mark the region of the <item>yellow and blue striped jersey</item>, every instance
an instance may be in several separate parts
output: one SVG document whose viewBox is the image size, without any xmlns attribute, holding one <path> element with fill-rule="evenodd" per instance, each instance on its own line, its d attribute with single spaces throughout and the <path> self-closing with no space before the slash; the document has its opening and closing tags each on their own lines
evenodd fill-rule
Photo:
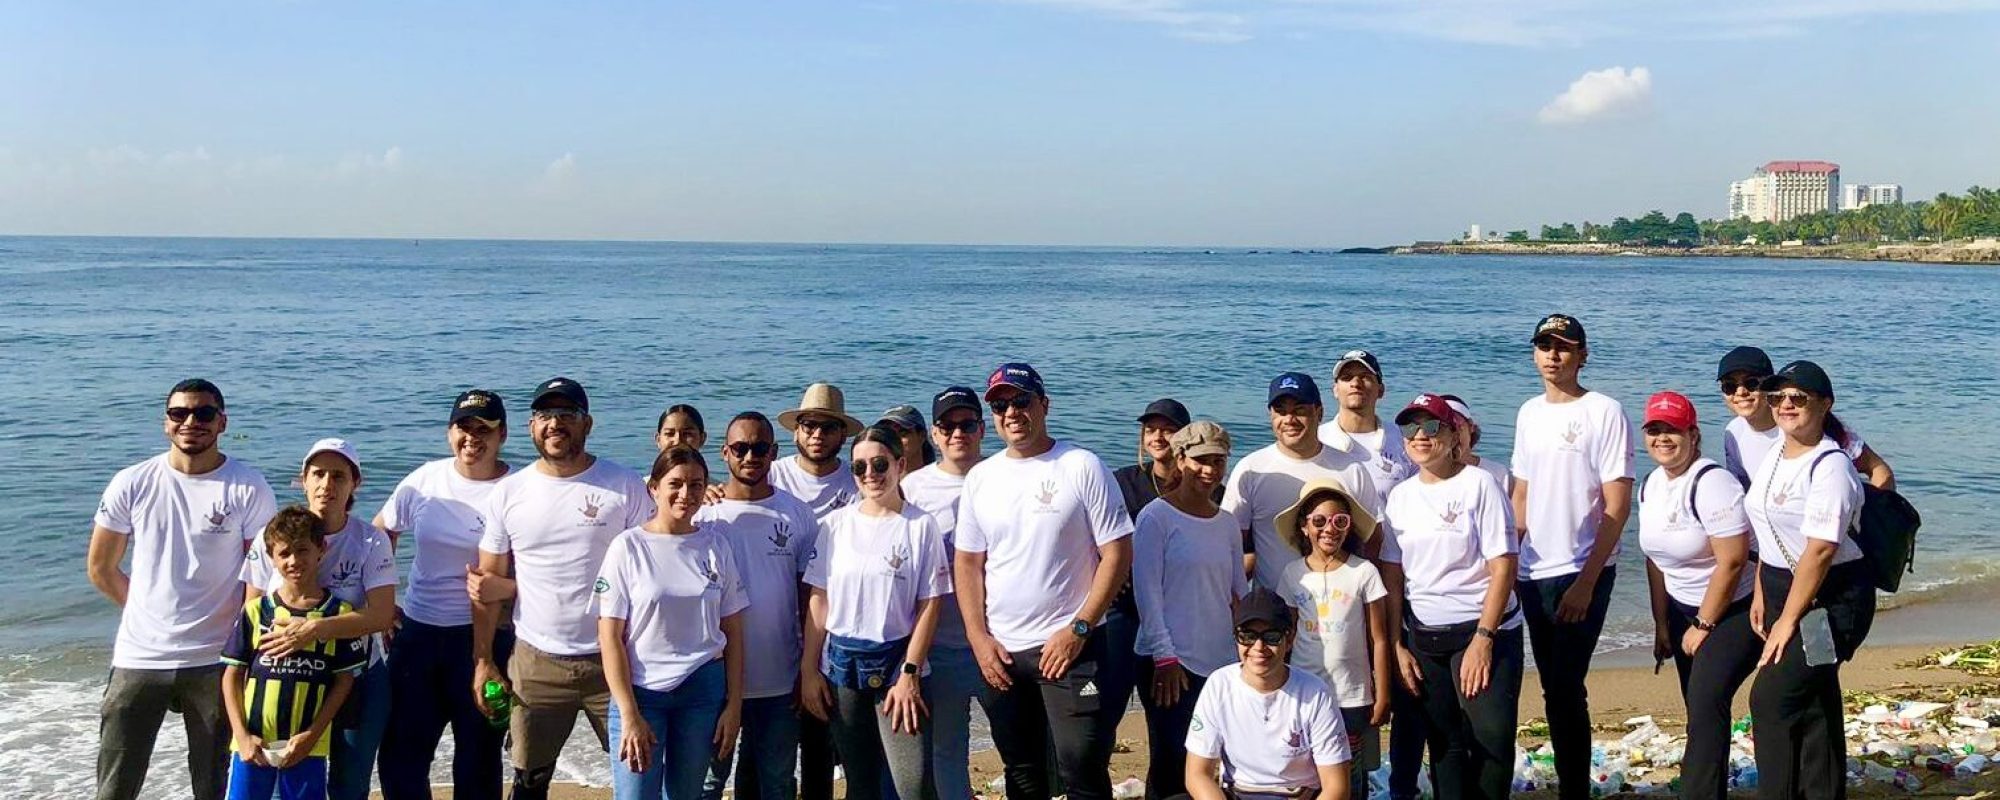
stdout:
<svg viewBox="0 0 2000 800">
<path fill-rule="evenodd" d="M 289 608 L 272 592 L 245 603 L 233 635 L 222 652 L 222 662 L 247 670 L 243 701 L 248 730 L 268 742 L 276 742 L 300 734 L 309 727 L 330 694 L 336 675 L 359 671 L 367 664 L 368 654 L 364 639 L 346 639 L 317 642 L 281 658 L 270 658 L 257 649 L 276 621 L 291 618 L 322 618 L 355 612 L 352 606 L 327 592 L 325 600 L 311 609 Z M 310 755 L 326 756 L 332 737 L 321 736 Z"/>
</svg>

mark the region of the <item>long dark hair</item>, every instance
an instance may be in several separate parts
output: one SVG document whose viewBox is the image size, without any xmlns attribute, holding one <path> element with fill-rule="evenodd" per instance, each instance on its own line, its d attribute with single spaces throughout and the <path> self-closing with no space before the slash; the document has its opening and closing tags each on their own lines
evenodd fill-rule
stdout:
<svg viewBox="0 0 2000 800">
<path fill-rule="evenodd" d="M 888 449 L 897 461 L 903 461 L 903 444 L 900 431 L 881 422 L 867 427 L 850 444 L 850 457 L 858 445 L 864 442 L 873 442 L 881 445 Z"/>
<path fill-rule="evenodd" d="M 1825 418 L 1823 428 L 1824 435 L 1834 440 L 1838 447 L 1844 450 L 1850 447 L 1853 438 L 1851 433 L 1838 417 L 1829 410 Z"/>
<path fill-rule="evenodd" d="M 689 404 L 674 404 L 661 413 L 655 427 L 656 432 L 663 428 L 667 420 L 675 414 L 681 414 L 687 416 L 697 432 L 706 437 L 705 423 L 702 416 L 698 410 Z"/>
</svg>

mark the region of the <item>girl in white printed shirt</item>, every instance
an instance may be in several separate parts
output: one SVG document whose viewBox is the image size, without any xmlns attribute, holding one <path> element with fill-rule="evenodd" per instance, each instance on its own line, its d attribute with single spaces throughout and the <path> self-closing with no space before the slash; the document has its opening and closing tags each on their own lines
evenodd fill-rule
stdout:
<svg viewBox="0 0 2000 800">
<path fill-rule="evenodd" d="M 1237 600 L 1249 591 L 1243 564 L 1240 531 L 1233 516 L 1222 512 L 1213 496 L 1224 477 L 1231 444 L 1227 432 L 1217 423 L 1199 419 L 1179 429 L 1168 439 L 1178 478 L 1163 495 L 1147 504 L 1138 515 L 1134 538 L 1133 582 L 1140 622 L 1135 652 L 1145 657 L 1141 695 L 1150 743 L 1147 785 L 1155 797 L 1182 795 L 1186 739 L 1197 696 L 1209 675 L 1238 658 L 1229 636 L 1231 612 Z"/>
<path fill-rule="evenodd" d="M 613 699 L 606 724 L 613 749 L 613 795 L 616 800 L 692 800 L 699 797 L 711 760 L 728 754 L 737 742 L 745 680 L 742 614 L 749 604 L 730 542 L 717 532 L 696 527 L 694 520 L 706 493 L 709 471 L 699 451 L 677 445 L 657 455 L 647 481 L 658 509 L 653 518 L 618 535 L 609 545 L 595 591 L 603 669 Z"/>
<path fill-rule="evenodd" d="M 879 424 L 861 431 L 849 455 L 861 502 L 832 511 L 824 518 L 803 581 L 811 587 L 800 671 L 800 696 L 805 711 L 828 724 L 847 771 L 848 797 L 877 798 L 887 794 L 881 780 L 887 774 L 898 797 L 917 798 L 930 778 L 930 732 L 920 683 L 940 613 L 939 598 L 952 590 L 951 572 L 938 522 L 916 505 L 906 503 L 899 488 L 904 469 L 901 440 L 896 430 Z"/>
<path fill-rule="evenodd" d="M 1394 649 L 1386 589 L 1376 566 L 1357 553 L 1376 534 L 1376 519 L 1335 479 L 1321 478 L 1302 487 L 1299 501 L 1278 516 L 1278 528 L 1304 557 L 1286 565 L 1278 592 L 1300 613 L 1295 664 L 1326 681 L 1340 709 L 1352 758 L 1351 794 L 1357 800 L 1364 800 L 1368 793 L 1367 775 L 1380 764 L 1379 726 L 1388 721 L 1391 701 L 1391 657 Z"/>
<path fill-rule="evenodd" d="M 1681 796 L 1689 800 L 1718 800 L 1726 794 L 1732 699 L 1753 670 L 1760 647 L 1749 622 L 1753 575 L 1746 569 L 1749 553 L 1749 523 L 1743 511 L 1743 488 L 1726 469 L 1701 455 L 1701 433 L 1693 405 L 1683 395 L 1662 391 L 1649 398 L 1642 427 L 1646 447 L 1659 466 L 1646 479 L 1639 492 L 1640 545 L 1646 556 L 1655 632 L 1655 659 L 1674 659 L 1687 711 L 1688 746 L 1683 763 Z"/>
</svg>

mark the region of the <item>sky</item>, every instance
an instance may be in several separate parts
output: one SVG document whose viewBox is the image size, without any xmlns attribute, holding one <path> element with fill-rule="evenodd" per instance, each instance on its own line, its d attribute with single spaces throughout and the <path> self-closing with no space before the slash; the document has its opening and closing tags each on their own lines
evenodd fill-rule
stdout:
<svg viewBox="0 0 2000 800">
<path fill-rule="evenodd" d="M 625 2 L 206 0 L 167 3 L 0 0 L 0 234 L 650 239 L 717 241 L 1335 247 L 1449 238 L 1475 222 L 1492 231 L 1685 209 L 1707 219 L 1726 212 L 1727 185 L 1770 159 L 1837 161 L 1847 182 L 1900 182 L 1911 199 L 2000 182 L 2000 0 L 733 0 Z"/>
</svg>

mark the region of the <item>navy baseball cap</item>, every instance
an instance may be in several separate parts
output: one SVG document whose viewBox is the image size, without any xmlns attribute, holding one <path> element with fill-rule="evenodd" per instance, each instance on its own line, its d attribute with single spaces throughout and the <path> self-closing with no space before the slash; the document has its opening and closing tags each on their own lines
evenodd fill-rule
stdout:
<svg viewBox="0 0 2000 800">
<path fill-rule="evenodd" d="M 1303 373 L 1293 372 L 1286 372 L 1273 379 L 1270 384 L 1267 406 L 1275 404 L 1279 398 L 1289 397 L 1301 403 L 1317 406 L 1323 405 L 1320 391 L 1312 377 Z"/>
<path fill-rule="evenodd" d="M 961 386 L 954 386 L 944 389 L 933 397 L 931 417 L 934 424 L 952 410 L 962 408 L 971 410 L 980 415 L 985 413 L 977 394 L 970 388 Z"/>
<path fill-rule="evenodd" d="M 1253 622 L 1263 622 L 1273 630 L 1292 630 L 1295 626 L 1295 615 L 1291 606 L 1270 589 L 1259 588 L 1252 591 L 1239 602 L 1233 614 L 1234 627 L 1241 628 Z"/>
<path fill-rule="evenodd" d="M 559 397 L 568 399 L 581 411 L 588 414 L 589 408 L 588 397 L 582 385 L 571 379 L 559 376 L 550 379 L 539 385 L 534 394 L 530 409 L 539 409 L 544 407 L 544 401 L 550 398 Z"/>
<path fill-rule="evenodd" d="M 1166 419 L 1178 428 L 1183 428 L 1190 424 L 1191 416 L 1187 408 L 1179 401 L 1169 398 L 1162 398 L 1147 405 L 1137 421 L 1144 424 L 1149 418 L 1158 417 Z"/>
<path fill-rule="evenodd" d="M 1348 363 L 1360 363 L 1380 381 L 1383 377 L 1377 357 L 1368 351 L 1358 349 L 1346 352 L 1336 362 L 1332 371 L 1332 376 L 1337 380 L 1342 370 Z"/>
<path fill-rule="evenodd" d="M 1804 360 L 1789 363 L 1772 375 L 1762 381 L 1762 390 L 1769 392 L 1790 385 L 1828 399 L 1834 399 L 1833 386 L 1827 373 L 1816 363 Z"/>
<path fill-rule="evenodd" d="M 1734 372 L 1747 372 L 1752 376 L 1763 377 L 1772 375 L 1775 371 L 1772 362 L 1766 353 L 1759 348 L 1750 346 L 1739 346 L 1728 352 L 1719 362 L 1717 380 L 1721 380 Z"/>
<path fill-rule="evenodd" d="M 987 382 L 985 397 L 990 399 L 995 389 L 1004 386 L 1010 386 L 1033 394 L 1039 397 L 1047 397 L 1042 379 L 1036 370 L 1028 364 L 1019 362 L 1010 362 L 1002 364 L 991 373 Z"/>
<path fill-rule="evenodd" d="M 1545 317 L 1539 322 L 1531 339 L 1531 343 L 1538 342 L 1544 338 L 1551 337 L 1562 339 L 1579 346 L 1587 346 L 1586 335 L 1582 323 L 1572 316 L 1561 314 L 1552 314 Z"/>
<path fill-rule="evenodd" d="M 506 416 L 503 402 L 497 394 L 483 389 L 470 389 L 457 396 L 447 423 L 454 424 L 465 418 L 476 418 L 495 425 L 506 423 Z"/>
</svg>

